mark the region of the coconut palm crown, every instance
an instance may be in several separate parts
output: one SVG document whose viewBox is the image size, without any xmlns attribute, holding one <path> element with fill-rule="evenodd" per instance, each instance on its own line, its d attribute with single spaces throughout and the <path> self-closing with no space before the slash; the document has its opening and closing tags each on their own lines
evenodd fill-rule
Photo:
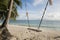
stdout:
<svg viewBox="0 0 60 40">
<path fill-rule="evenodd" d="M 6 8 L 8 8 L 9 0 L 0 0 L 0 19 L 4 19 L 6 17 L 8 9 Z M 12 19 L 16 19 L 16 18 L 18 15 L 17 10 L 17 6 L 22 7 L 22 3 L 21 0 L 14 0 L 13 6 L 12 13 L 10 18 Z"/>
</svg>

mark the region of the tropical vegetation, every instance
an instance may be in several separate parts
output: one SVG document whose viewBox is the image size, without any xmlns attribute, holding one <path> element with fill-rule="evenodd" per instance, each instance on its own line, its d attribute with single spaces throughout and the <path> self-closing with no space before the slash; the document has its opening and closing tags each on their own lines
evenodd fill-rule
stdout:
<svg viewBox="0 0 60 40">
<path fill-rule="evenodd" d="M 0 40 L 8 40 L 6 39 L 10 40 L 7 38 L 12 36 L 11 35 L 8 30 L 7 27 L 8 22 L 10 18 L 14 18 L 14 19 L 18 16 L 17 11 L 17 6 L 23 7 L 22 6 L 21 0 L 0 0 L 0 19 L 3 20 L 4 20 L 1 26 L 0 27 L 0 33 L 1 31 L 0 36 Z"/>
</svg>

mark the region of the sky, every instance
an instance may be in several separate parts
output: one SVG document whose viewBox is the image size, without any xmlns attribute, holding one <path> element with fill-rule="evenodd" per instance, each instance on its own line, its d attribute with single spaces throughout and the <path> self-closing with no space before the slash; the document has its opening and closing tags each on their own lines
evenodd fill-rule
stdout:
<svg viewBox="0 0 60 40">
<path fill-rule="evenodd" d="M 17 9 L 19 17 L 18 15 L 17 20 L 27 20 L 26 12 L 26 8 L 27 8 L 29 19 L 30 20 L 40 20 L 42 16 L 43 12 L 47 2 L 47 0 L 22 0 L 22 8 L 18 7 Z M 60 0 L 52 0 L 52 5 L 48 5 L 48 6 L 43 19 L 46 20 L 60 20 L 59 16 L 60 18 Z M 25 6 L 25 2 L 27 5 L 28 6 Z"/>
</svg>

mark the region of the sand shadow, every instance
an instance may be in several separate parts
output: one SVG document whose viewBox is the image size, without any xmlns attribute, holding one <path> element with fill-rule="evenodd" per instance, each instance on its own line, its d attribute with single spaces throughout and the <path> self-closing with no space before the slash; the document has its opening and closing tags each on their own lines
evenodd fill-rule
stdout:
<svg viewBox="0 0 60 40">
<path fill-rule="evenodd" d="M 60 36 L 56 36 L 58 37 L 54 37 L 54 39 L 60 38 Z"/>
</svg>

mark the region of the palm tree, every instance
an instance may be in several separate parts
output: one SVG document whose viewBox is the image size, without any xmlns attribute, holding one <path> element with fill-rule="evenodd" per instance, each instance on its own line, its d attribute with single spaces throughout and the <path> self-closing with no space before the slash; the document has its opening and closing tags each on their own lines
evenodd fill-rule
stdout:
<svg viewBox="0 0 60 40">
<path fill-rule="evenodd" d="M 7 37 L 10 37 L 12 35 L 9 32 L 7 28 L 7 25 L 11 15 L 11 13 L 14 13 L 12 15 L 15 14 L 16 11 L 16 8 L 15 7 L 18 5 L 18 6 L 21 6 L 21 0 L 9 0 L 10 1 L 6 0 L 6 1 L 3 1 L 1 0 L 2 2 L 7 2 L 8 1 L 9 4 L 8 4 L 8 7 L 7 7 L 7 5 L 6 5 L 6 9 L 3 10 L 2 11 L 4 11 L 4 13 L 3 14 L 5 14 L 5 19 L 2 25 L 1 25 L 0 29 L 2 29 L 2 33 L 1 33 L 2 40 L 6 40 L 7 39 Z M 15 9 L 14 11 L 12 11 L 13 10 L 12 8 L 13 8 L 13 5 L 16 5 L 14 7 Z M 9 10 L 7 11 L 7 14 L 5 10 Z M 4 35 L 3 37 L 2 35 Z M 2 15 L 2 12 L 1 12 Z M 5 6 L 5 5 L 4 5 Z M 8 9 L 7 8 L 8 8 Z M 15 12 L 14 12 L 15 11 Z M 14 16 L 15 17 L 15 16 Z M 4 36 L 5 36 L 5 37 Z M 1 38 L 0 38 L 1 39 Z"/>
<path fill-rule="evenodd" d="M 13 8 L 11 13 L 12 13 L 10 19 L 16 20 L 17 15 L 18 16 L 17 10 L 15 5 L 13 5 Z M 3 9 L 2 11 L 1 8 L 0 8 L 0 20 L 4 20 L 7 14 L 7 11 Z M 4 8 L 6 8 L 4 7 Z M 1 6 L 0 7 L 1 7 Z M 3 7 L 2 7 L 3 8 Z"/>
</svg>

